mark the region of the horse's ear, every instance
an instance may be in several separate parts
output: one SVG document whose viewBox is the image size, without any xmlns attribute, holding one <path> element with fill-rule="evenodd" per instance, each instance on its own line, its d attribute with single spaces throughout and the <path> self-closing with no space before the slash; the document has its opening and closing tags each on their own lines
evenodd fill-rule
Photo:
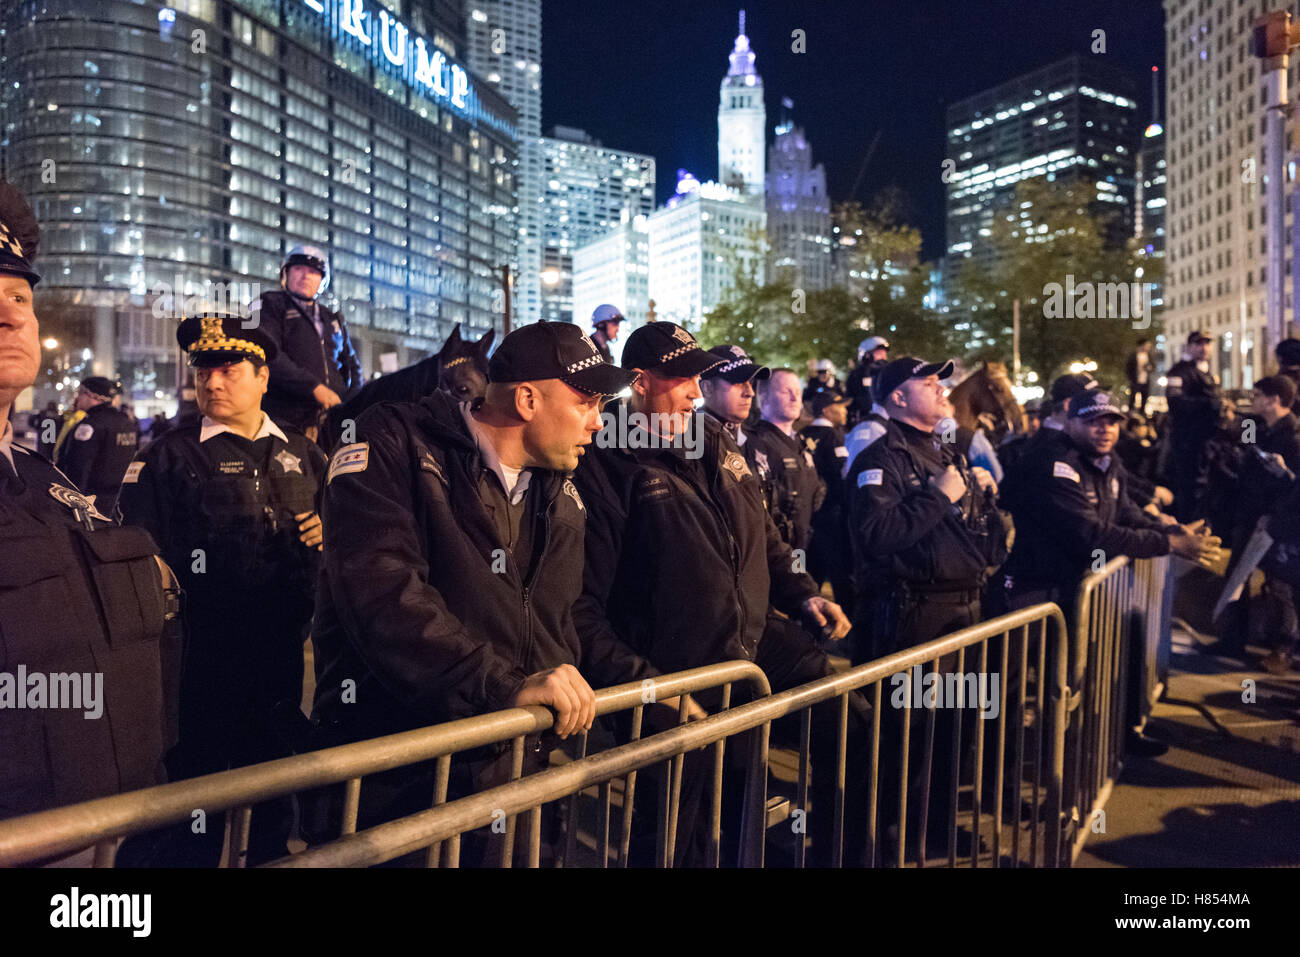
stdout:
<svg viewBox="0 0 1300 957">
<path fill-rule="evenodd" d="M 444 346 L 456 343 L 460 343 L 462 340 L 460 323 L 453 324 L 453 331 L 448 337 Z"/>
<path fill-rule="evenodd" d="M 480 354 L 486 355 L 494 342 L 496 332 L 495 328 L 490 329 L 477 341 L 476 346 Z"/>
</svg>

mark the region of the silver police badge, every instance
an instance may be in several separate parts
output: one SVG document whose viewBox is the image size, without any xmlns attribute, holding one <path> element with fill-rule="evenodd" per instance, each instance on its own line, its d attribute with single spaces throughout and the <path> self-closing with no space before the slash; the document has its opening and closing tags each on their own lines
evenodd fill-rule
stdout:
<svg viewBox="0 0 1300 957">
<path fill-rule="evenodd" d="M 302 475 L 301 460 L 299 457 L 293 455 L 286 450 L 282 450 L 274 458 L 281 466 L 284 474 L 295 473 Z"/>
<path fill-rule="evenodd" d="M 737 452 L 729 452 L 722 463 L 722 468 L 731 474 L 736 481 L 740 481 L 752 474 L 747 464 L 743 455 Z"/>
<path fill-rule="evenodd" d="M 78 520 L 84 521 L 84 515 L 107 522 L 111 520 L 97 510 L 94 503 L 96 496 L 86 496 L 74 489 L 63 486 L 53 482 L 49 488 L 49 494 L 58 501 L 71 509 L 77 514 Z"/>
</svg>

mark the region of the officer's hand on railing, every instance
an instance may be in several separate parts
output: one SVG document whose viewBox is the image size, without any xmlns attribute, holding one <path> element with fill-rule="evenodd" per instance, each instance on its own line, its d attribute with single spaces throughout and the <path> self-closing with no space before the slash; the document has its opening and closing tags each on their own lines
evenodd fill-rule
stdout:
<svg viewBox="0 0 1300 957">
<path fill-rule="evenodd" d="M 1180 525 L 1169 535 L 1170 551 L 1204 567 L 1210 567 L 1219 559 L 1221 539 L 1208 533 L 1204 526 L 1203 519 L 1190 524 Z"/>
<path fill-rule="evenodd" d="M 997 493 L 997 485 L 991 473 L 982 467 L 978 466 L 972 466 L 971 470 L 972 474 L 981 490 Z"/>
<path fill-rule="evenodd" d="M 299 524 L 300 541 L 309 548 L 321 549 L 323 540 L 323 528 L 320 517 L 316 512 L 307 512 L 294 515 Z"/>
<path fill-rule="evenodd" d="M 323 384 L 316 386 L 313 392 L 313 397 L 323 408 L 327 409 L 340 404 L 342 400 L 336 392 Z"/>
<path fill-rule="evenodd" d="M 802 611 L 821 628 L 822 637 L 837 640 L 841 639 L 849 633 L 851 623 L 839 605 L 820 596 L 812 596 L 802 604 Z"/>
<path fill-rule="evenodd" d="M 513 708 L 537 705 L 549 707 L 557 713 L 552 730 L 558 737 L 565 738 L 576 732 L 590 730 L 595 717 L 595 693 L 575 667 L 567 664 L 536 673 L 527 678 L 510 703 Z"/>
<path fill-rule="evenodd" d="M 966 492 L 967 486 L 961 474 L 955 467 L 950 465 L 945 471 L 932 477 L 929 484 L 935 487 L 948 498 L 950 502 L 955 503 L 961 499 Z"/>
</svg>

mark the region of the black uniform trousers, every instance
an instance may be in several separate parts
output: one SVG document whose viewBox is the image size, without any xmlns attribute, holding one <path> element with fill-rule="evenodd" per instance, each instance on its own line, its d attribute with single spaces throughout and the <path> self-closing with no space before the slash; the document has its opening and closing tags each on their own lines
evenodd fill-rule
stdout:
<svg viewBox="0 0 1300 957">
<path fill-rule="evenodd" d="M 879 800 L 882 836 L 900 824 L 900 796 L 902 785 L 902 745 L 905 722 L 908 727 L 906 818 L 911 850 L 919 846 L 921 829 L 924 825 L 927 855 L 934 856 L 947 849 L 949 815 L 955 813 L 951 797 L 954 782 L 959 781 L 960 764 L 953 766 L 952 751 L 959 721 L 963 755 L 973 752 L 973 735 L 981 730 L 974 706 L 934 715 L 934 738 L 928 741 L 928 711 L 907 707 L 912 695 L 903 695 L 904 707 L 894 706 L 893 693 L 898 685 L 887 679 L 882 689 Z M 944 591 L 920 591 L 902 582 L 893 582 L 883 587 L 875 605 L 872 626 L 876 644 L 881 656 L 907 650 L 981 622 L 981 595 L 978 587 Z M 942 675 L 956 671 L 958 654 L 953 653 L 940 657 L 937 670 Z M 963 665 L 966 672 L 978 671 L 979 656 L 968 651 Z M 923 666 L 922 676 L 934 666 Z M 995 660 L 991 646 L 989 661 Z"/>
</svg>

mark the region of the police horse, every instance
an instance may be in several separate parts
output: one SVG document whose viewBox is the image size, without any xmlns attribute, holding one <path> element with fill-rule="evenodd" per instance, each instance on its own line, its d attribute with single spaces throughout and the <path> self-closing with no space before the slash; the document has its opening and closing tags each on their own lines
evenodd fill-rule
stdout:
<svg viewBox="0 0 1300 957">
<path fill-rule="evenodd" d="M 973 431 L 983 427 L 995 447 L 1011 432 L 1022 432 L 1025 428 L 1023 412 L 1013 393 L 1005 363 L 984 359 L 980 368 L 951 389 L 948 397 L 954 408 L 954 417 L 959 427 Z"/>
<path fill-rule="evenodd" d="M 328 454 L 340 445 L 345 422 L 356 419 L 366 408 L 381 402 L 414 402 L 441 389 L 461 402 L 485 395 L 487 382 L 488 352 L 494 340 L 496 330 L 490 330 L 475 342 L 462 338 L 459 323 L 438 352 L 400 370 L 367 383 L 355 396 L 326 412 L 318 440 Z"/>
</svg>

